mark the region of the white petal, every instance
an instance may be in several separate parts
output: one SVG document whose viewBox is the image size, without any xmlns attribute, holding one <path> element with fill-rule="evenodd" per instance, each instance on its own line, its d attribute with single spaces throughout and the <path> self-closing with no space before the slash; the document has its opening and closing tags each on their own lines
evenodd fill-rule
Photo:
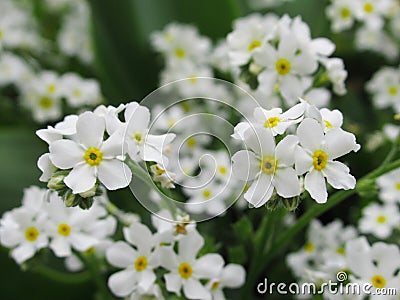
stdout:
<svg viewBox="0 0 400 300">
<path fill-rule="evenodd" d="M 259 84 L 259 89 L 265 93 L 267 95 L 269 95 L 273 93 L 275 84 L 277 80 L 277 75 L 276 71 L 273 71 L 266 69 L 258 76 Z"/>
<path fill-rule="evenodd" d="M 332 55 L 335 50 L 335 44 L 330 41 L 329 39 L 325 38 L 317 38 L 312 40 L 311 45 L 315 52 L 322 55 L 327 56 L 328 56 Z"/>
<path fill-rule="evenodd" d="M 324 149 L 325 149 L 328 155 L 330 160 L 340 157 L 352 151 L 354 151 L 358 148 L 357 145 L 356 140 L 354 135 L 339 128 L 334 128 L 326 132 Z"/>
<path fill-rule="evenodd" d="M 295 151 L 295 168 L 298 175 L 301 175 L 308 171 L 309 171 L 313 164 L 313 160 L 311 156 L 306 152 L 304 148 L 297 146 L 297 147 Z"/>
<path fill-rule="evenodd" d="M 275 152 L 275 156 L 278 161 L 280 167 L 281 165 L 288 167 L 293 165 L 295 160 L 295 151 L 297 147 L 298 141 L 299 141 L 297 137 L 293 135 L 287 135 L 276 147 Z"/>
<path fill-rule="evenodd" d="M 106 252 L 106 257 L 109 263 L 114 266 L 120 268 L 126 268 L 134 263 L 134 261 L 137 255 L 136 251 L 130 246 L 126 243 L 122 241 L 118 241 L 110 247 L 108 249 Z"/>
<path fill-rule="evenodd" d="M 178 269 L 179 263 L 177 256 L 171 247 L 164 246 L 159 249 L 159 254 L 160 258 L 159 258 L 161 266 L 168 270 L 172 271 L 176 271 Z"/>
<path fill-rule="evenodd" d="M 142 224 L 137 222 L 133 222 L 129 228 L 125 227 L 123 230 L 124 236 L 127 241 L 133 245 L 136 246 L 139 252 L 145 254 L 149 254 L 151 250 L 151 249 L 154 245 L 154 239 L 152 234 L 148 227 Z"/>
<path fill-rule="evenodd" d="M 254 179 L 258 172 L 260 172 L 260 163 L 255 154 L 252 152 L 246 150 L 242 150 L 237 152 L 232 156 L 233 166 L 233 174 L 239 179 L 245 181 L 249 181 Z"/>
<path fill-rule="evenodd" d="M 156 279 L 156 276 L 152 270 L 146 269 L 138 274 L 138 283 L 139 289 L 140 289 L 147 292 L 154 283 Z"/>
<path fill-rule="evenodd" d="M 264 128 L 252 127 L 248 128 L 244 134 L 245 136 L 245 142 L 247 146 L 251 149 L 257 154 L 261 156 L 274 156 L 275 145 L 275 141 L 272 133 L 269 128 Z"/>
<path fill-rule="evenodd" d="M 47 153 L 39 157 L 37 164 L 38 168 L 43 172 L 39 180 L 43 182 L 47 182 L 51 177 L 53 173 L 56 169 L 54 165 L 52 163 L 50 159 L 50 155 L 51 154 Z"/>
<path fill-rule="evenodd" d="M 296 56 L 293 61 L 293 68 L 297 74 L 304 75 L 308 75 L 316 71 L 318 67 L 318 63 L 316 59 L 312 56 L 308 54 L 304 53 L 303 53 Z"/>
<path fill-rule="evenodd" d="M 344 189 L 346 190 L 354 188 L 356 184 L 356 180 L 353 176 L 349 174 L 350 171 L 348 167 L 342 163 L 337 161 L 329 161 L 325 168 L 322 171 L 326 178 L 329 184 L 336 189 Z"/>
<path fill-rule="evenodd" d="M 49 148 L 50 154 L 50 159 L 55 166 L 62 169 L 67 169 L 72 168 L 79 163 L 84 161 L 83 157 L 84 155 L 84 150 L 78 145 L 74 142 L 70 140 L 59 140 L 50 144 Z"/>
<path fill-rule="evenodd" d="M 88 148 L 93 147 L 99 148 L 103 140 L 104 133 L 105 127 L 105 122 L 103 118 L 98 116 L 91 112 L 86 112 L 79 116 L 76 126 L 77 128 L 77 136 L 80 143 L 84 145 Z"/>
<path fill-rule="evenodd" d="M 312 151 L 313 152 L 319 149 L 321 145 L 323 138 L 323 128 L 315 119 L 307 118 L 302 121 L 297 130 L 297 135 L 299 138 L 300 143 L 303 147 Z"/>
<path fill-rule="evenodd" d="M 188 234 L 179 240 L 178 250 L 179 256 L 183 261 L 187 261 L 189 263 L 193 263 L 195 260 L 197 254 L 204 244 L 204 240 L 203 238 L 197 231 L 193 231 Z"/>
<path fill-rule="evenodd" d="M 19 246 L 11 251 L 11 255 L 15 261 L 19 264 L 20 264 L 34 256 L 35 252 L 34 246 L 30 244 L 24 243 Z"/>
<path fill-rule="evenodd" d="M 166 282 L 166 287 L 167 291 L 176 293 L 179 297 L 181 293 L 180 292 L 182 284 L 182 279 L 180 275 L 172 273 L 169 273 L 164 275 L 164 278 Z"/>
<path fill-rule="evenodd" d="M 136 132 L 143 132 L 147 130 L 149 122 L 150 122 L 150 113 L 147 107 L 141 106 L 139 105 L 133 112 L 131 115 L 127 115 L 129 114 L 128 112 L 126 117 L 127 129 L 127 134 L 129 135 Z M 127 108 L 127 112 L 128 111 L 130 104 L 128 104 Z"/>
<path fill-rule="evenodd" d="M 95 238 L 87 234 L 79 233 L 72 233 L 70 237 L 70 241 L 72 246 L 77 250 L 81 252 L 85 251 L 92 247 L 98 243 L 98 239 Z"/>
<path fill-rule="evenodd" d="M 102 161 L 98 167 L 98 176 L 99 180 L 103 183 L 108 190 L 114 190 L 122 188 L 128 186 L 131 181 L 132 175 L 131 171 L 127 165 L 123 162 L 116 159 L 106 160 Z"/>
<path fill-rule="evenodd" d="M 95 167 L 93 167 L 85 163 L 83 163 L 74 167 L 67 177 L 65 177 L 64 182 L 69 188 L 71 188 L 74 194 L 77 194 L 85 192 L 91 189 L 94 185 L 96 181 L 95 171 Z"/>
<path fill-rule="evenodd" d="M 234 264 L 228 264 L 223 270 L 221 276 L 221 284 L 226 287 L 231 288 L 237 288 L 243 285 L 245 281 L 246 272 L 244 268 L 240 265 Z"/>
<path fill-rule="evenodd" d="M 124 155 L 127 149 L 123 149 L 124 139 L 123 135 L 121 131 L 118 131 L 113 134 L 105 141 L 103 143 L 100 150 L 102 151 L 103 155 L 103 157 L 112 158 Z"/>
<path fill-rule="evenodd" d="M 248 190 L 244 195 L 244 198 L 251 204 L 255 207 L 257 208 L 263 205 L 271 198 L 274 188 L 272 184 L 272 181 L 271 176 L 268 176 L 261 174 L 258 179 L 257 179 L 253 182 Z"/>
<path fill-rule="evenodd" d="M 323 172 L 315 171 L 317 170 L 312 170 L 306 175 L 304 185 L 305 189 L 310 193 L 311 197 L 319 203 L 326 203 L 328 194 L 327 193 L 325 179 L 322 173 Z"/>
<path fill-rule="evenodd" d="M 289 168 L 278 169 L 275 174 L 273 178 L 273 184 L 278 194 L 283 197 L 287 198 L 296 196 L 300 194 L 300 183 L 297 175 L 295 170 L 293 168 L 289 167 Z"/>
<path fill-rule="evenodd" d="M 69 244 L 67 240 L 63 237 L 56 237 L 55 239 L 54 237 L 50 244 L 50 247 L 54 252 L 57 257 L 66 257 L 71 255 L 72 254 L 70 245 Z"/>
<path fill-rule="evenodd" d="M 183 287 L 184 293 L 187 299 L 202 299 L 207 300 L 211 299 L 211 297 L 210 293 L 199 281 L 192 278 L 190 278 L 184 282 Z"/>
<path fill-rule="evenodd" d="M 217 254 L 208 254 L 199 258 L 196 262 L 193 267 L 196 274 L 196 277 L 200 279 L 205 279 L 214 278 L 218 276 L 222 270 L 224 265 L 224 261 L 221 255 Z"/>
<path fill-rule="evenodd" d="M 295 76 L 289 74 L 284 77 L 282 77 L 281 82 L 280 90 L 282 95 L 286 100 L 288 103 L 292 103 L 296 101 L 297 101 L 297 99 L 303 95 L 304 90 L 303 85 L 302 85 L 300 80 Z"/>
<path fill-rule="evenodd" d="M 132 293 L 136 288 L 137 286 L 136 274 L 134 270 L 132 269 L 130 270 L 124 270 L 113 274 L 109 277 L 108 284 L 109 287 L 113 293 L 114 294 L 119 297 L 125 297 Z"/>
</svg>

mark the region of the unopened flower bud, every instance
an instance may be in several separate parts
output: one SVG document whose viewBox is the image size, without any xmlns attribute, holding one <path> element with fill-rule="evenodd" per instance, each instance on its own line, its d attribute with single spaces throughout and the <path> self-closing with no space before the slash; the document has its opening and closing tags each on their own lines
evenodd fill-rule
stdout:
<svg viewBox="0 0 400 300">
<path fill-rule="evenodd" d="M 289 211 L 294 211 L 298 206 L 300 201 L 300 197 L 298 196 L 294 196 L 296 197 L 288 198 L 282 198 L 282 202 L 285 208 Z"/>
<path fill-rule="evenodd" d="M 67 207 L 73 207 L 78 205 L 79 201 L 77 195 L 73 194 L 71 190 L 69 190 L 64 194 L 63 198 L 64 202 Z"/>
<path fill-rule="evenodd" d="M 65 188 L 67 186 L 64 184 L 64 180 L 65 176 L 63 175 L 56 175 L 52 177 L 51 177 L 49 181 L 48 182 L 47 187 L 50 189 L 55 190 L 57 191 Z"/>
<path fill-rule="evenodd" d="M 92 188 L 85 192 L 78 194 L 83 198 L 87 198 L 94 197 L 96 195 L 96 191 L 98 186 L 96 183 Z"/>
<path fill-rule="evenodd" d="M 94 201 L 92 197 L 90 198 L 80 198 L 79 205 L 79 206 L 81 209 L 85 209 L 85 210 L 90 208 L 93 204 Z"/>
</svg>

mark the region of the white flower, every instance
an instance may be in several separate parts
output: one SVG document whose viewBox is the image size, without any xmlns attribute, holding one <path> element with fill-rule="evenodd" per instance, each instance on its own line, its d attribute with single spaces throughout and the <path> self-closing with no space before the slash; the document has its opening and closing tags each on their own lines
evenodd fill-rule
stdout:
<svg viewBox="0 0 400 300">
<path fill-rule="evenodd" d="M 391 107 L 394 107 L 397 112 L 400 112 L 400 75 L 399 70 L 394 68 L 388 67 L 382 67 L 379 71 L 375 73 L 371 79 L 366 85 L 366 89 L 372 96 L 373 101 L 375 106 L 380 109 Z"/>
<path fill-rule="evenodd" d="M 316 70 L 318 65 L 315 57 L 309 53 L 298 51 L 300 47 L 293 33 L 288 32 L 280 37 L 280 39 L 277 50 L 270 43 L 265 43 L 255 51 L 254 58 L 256 63 L 266 68 L 258 77 L 260 88 L 268 91 L 279 90 L 282 95 L 285 99 L 291 99 L 300 97 L 303 93 L 303 88 L 299 76 L 302 76 L 311 74 Z"/>
<path fill-rule="evenodd" d="M 359 222 L 359 228 L 361 233 L 369 233 L 379 238 L 384 239 L 388 238 L 391 234 L 394 228 L 397 227 L 400 221 L 400 213 L 396 205 L 390 203 L 381 205 L 374 203 L 363 209 L 363 215 Z"/>
<path fill-rule="evenodd" d="M 333 160 L 352 151 L 356 151 L 360 148 L 356 143 L 354 135 L 337 128 L 330 129 L 324 136 L 323 126 L 313 119 L 307 118 L 302 121 L 297 130 L 297 135 L 301 144 L 296 151 L 296 170 L 299 175 L 306 173 L 304 185 L 306 190 L 310 193 L 311 197 L 319 203 L 326 203 L 328 195 L 326 188 L 325 177 L 331 186 L 337 189 L 351 189 L 355 187 L 356 180 L 353 176 L 349 174 L 349 168 L 342 163 Z"/>
<path fill-rule="evenodd" d="M 271 14 L 271 15 L 262 16 L 258 14 L 252 14 L 252 15 L 236 20 L 234 24 L 234 31 L 227 35 L 228 50 L 230 62 L 233 66 L 238 66 L 245 65 L 250 59 L 253 56 L 254 50 L 260 48 L 265 41 L 273 37 L 273 31 L 268 32 L 268 29 L 273 29 L 276 25 L 278 21 L 277 17 Z"/>
<path fill-rule="evenodd" d="M 227 288 L 238 288 L 244 284 L 245 280 L 246 272 L 244 268 L 240 265 L 236 264 L 228 264 L 221 270 L 220 274 L 216 277 L 211 279 L 208 284 L 208 287 L 211 293 L 213 300 L 222 300 L 226 299 L 222 289 Z"/>
<path fill-rule="evenodd" d="M 72 252 L 72 248 L 78 251 L 83 252 L 96 245 L 100 240 L 92 234 L 94 228 L 103 222 L 99 219 L 103 216 L 96 213 L 96 209 L 84 210 L 77 207 L 67 208 L 61 199 L 55 193 L 51 198 L 49 203 L 46 208 L 49 218 L 46 225 L 46 230 L 51 238 L 50 247 L 54 252 L 57 257 L 64 257 L 71 256 Z M 88 228 L 93 228 L 92 230 Z"/>
<path fill-rule="evenodd" d="M 265 204 L 271 197 L 275 189 L 281 197 L 288 198 L 296 196 L 300 194 L 300 183 L 295 171 L 292 167 L 294 163 L 294 153 L 298 140 L 296 136 L 290 135 L 286 137 L 276 146 L 272 133 L 268 130 L 261 128 L 249 128 L 244 132 L 245 144 L 254 152 L 242 150 L 234 154 L 232 158 L 234 175 L 240 180 L 249 181 L 254 180 L 250 187 L 244 195 L 244 198 L 255 207 L 259 207 Z"/>
<path fill-rule="evenodd" d="M 107 189 L 113 190 L 125 187 L 130 183 L 131 177 L 131 171 L 118 157 L 122 155 L 122 149 L 123 139 L 122 135 L 117 132 L 110 136 L 107 140 L 103 141 L 105 128 L 104 119 L 90 112 L 87 112 L 79 116 L 76 125 L 76 140 L 63 139 L 51 143 L 49 148 L 50 152 L 50 159 L 55 166 L 61 169 L 72 169 L 68 176 L 64 179 L 65 184 L 72 189 L 74 194 L 85 192 L 92 188 L 95 184 L 97 179 L 106 186 Z"/>
<path fill-rule="evenodd" d="M 68 104 L 72 107 L 78 107 L 98 104 L 101 100 L 100 89 L 98 82 L 94 80 L 85 80 L 81 78 L 76 74 L 72 73 L 66 73 L 61 78 L 63 93 L 66 99 Z"/>
<path fill-rule="evenodd" d="M 124 135 L 128 147 L 127 152 L 131 159 L 138 161 L 140 159 L 147 161 L 153 161 L 159 163 L 164 169 L 168 163 L 168 159 L 163 153 L 164 149 L 170 144 L 175 137 L 175 134 L 170 133 L 162 135 L 153 135 L 149 133 L 150 111 L 145 107 L 140 105 L 136 102 L 132 102 L 126 106 L 125 113 L 126 126 Z"/>
<path fill-rule="evenodd" d="M 341 128 L 341 127 L 343 123 L 343 117 L 342 113 L 338 110 L 337 109 L 333 110 L 330 110 L 326 108 L 322 108 L 320 111 L 322 118 L 323 121 L 325 125 L 325 132 L 329 131 L 330 129 L 337 128 Z"/>
<path fill-rule="evenodd" d="M 171 66 L 189 62 L 195 64 L 200 64 L 206 61 L 208 57 L 207 56 L 210 51 L 211 43 L 209 39 L 199 35 L 196 27 L 189 25 L 184 25 L 176 23 L 171 23 L 165 27 L 163 31 L 152 33 L 151 40 L 152 44 L 155 49 L 163 54 L 166 60 L 166 65 Z"/>
<path fill-rule="evenodd" d="M 33 71 L 29 65 L 23 60 L 19 57 L 11 53 L 5 52 L 0 55 L 0 85 L 14 84 L 21 89 L 24 89 L 27 84 L 33 79 L 34 75 Z"/>
<path fill-rule="evenodd" d="M 161 265 L 170 272 L 164 275 L 166 283 L 166 287 L 169 292 L 173 292 L 180 296 L 182 287 L 184 294 L 187 299 L 211 299 L 211 295 L 205 286 L 203 286 L 200 280 L 205 279 L 211 279 L 216 277 L 220 273 L 224 263 L 223 258 L 217 254 L 207 254 L 197 259 L 196 257 L 198 252 L 204 244 L 204 240 L 195 230 L 192 233 L 181 238 L 178 244 L 178 255 L 174 253 L 173 248 L 169 247 L 164 247 L 160 257 Z"/>
<path fill-rule="evenodd" d="M 380 190 L 379 191 L 379 198 L 388 203 L 400 202 L 400 170 L 399 168 L 377 178 L 376 182 Z"/>
<path fill-rule="evenodd" d="M 397 245 L 392 245 L 379 242 L 372 245 L 371 247 L 364 236 L 357 239 L 349 241 L 346 245 L 346 256 L 347 266 L 353 275 L 350 275 L 350 281 L 362 284 L 371 283 L 372 287 L 370 290 L 370 300 L 382 299 L 376 291 L 377 289 L 388 288 L 395 288 L 397 295 L 399 291 L 400 279 L 397 275 L 397 272 L 400 266 L 400 252 Z M 385 296 L 385 299 L 397 299 L 397 296 Z"/>
<path fill-rule="evenodd" d="M 326 10 L 326 13 L 332 23 L 331 26 L 333 32 L 339 32 L 350 28 L 353 26 L 355 18 L 355 5 L 354 5 L 356 1 L 342 0 L 333 0 Z"/>
<path fill-rule="evenodd" d="M 108 262 L 113 266 L 124 269 L 110 276 L 108 281 L 108 285 L 113 293 L 119 297 L 126 297 L 138 290 L 147 291 L 152 287 L 156 279 L 154 269 L 158 265 L 152 251 L 155 245 L 155 240 L 150 230 L 145 225 L 138 223 L 132 223 L 130 227 L 123 228 L 124 237 L 127 242 L 121 241 L 117 242 L 107 250 L 106 255 Z M 136 246 L 133 248 L 129 245 Z"/>
<path fill-rule="evenodd" d="M 150 170 L 152 174 L 152 177 L 155 182 L 159 182 L 163 188 L 175 188 L 174 182 L 175 180 L 175 174 L 163 168 L 158 164 L 155 164 L 150 166 Z"/>
<path fill-rule="evenodd" d="M 383 17 L 388 13 L 391 6 L 391 0 L 357 0 L 355 8 L 355 14 L 358 20 L 363 21 L 367 27 L 375 29 L 381 29 L 384 24 Z"/>
<path fill-rule="evenodd" d="M 335 58 L 327 58 L 321 59 L 321 63 L 323 64 L 326 69 L 328 77 L 333 86 L 333 92 L 339 95 L 344 95 L 346 92 L 345 81 L 347 77 L 348 74 L 344 67 L 344 64 L 342 59 L 333 57 Z"/>
<path fill-rule="evenodd" d="M 400 128 L 398 125 L 390 124 L 385 124 L 382 131 L 386 138 L 387 138 L 394 143 L 399 136 L 400 134 Z"/>
<path fill-rule="evenodd" d="M 0 243 L 6 247 L 12 248 L 11 255 L 16 262 L 20 264 L 33 257 L 36 252 L 48 245 L 48 238 L 46 230 L 46 224 L 47 216 L 43 208 L 44 199 L 47 191 L 36 187 L 31 187 L 24 190 L 23 206 L 5 213 L 0 221 Z"/>
<path fill-rule="evenodd" d="M 63 138 L 63 136 L 67 137 L 76 134 L 76 123 L 78 119 L 78 116 L 74 115 L 69 115 L 64 118 L 64 120 L 58 123 L 53 127 L 48 125 L 47 129 L 41 129 L 37 131 L 36 130 L 36 135 L 44 141 L 49 144 L 54 141 L 59 140 Z"/>
</svg>

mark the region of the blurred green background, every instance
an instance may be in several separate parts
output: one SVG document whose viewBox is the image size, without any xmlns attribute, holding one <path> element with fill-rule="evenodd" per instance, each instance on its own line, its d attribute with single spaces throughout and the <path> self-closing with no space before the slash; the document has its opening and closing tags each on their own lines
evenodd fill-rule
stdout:
<svg viewBox="0 0 400 300">
<path fill-rule="evenodd" d="M 226 36 L 231 30 L 233 20 L 250 12 L 249 6 L 246 0 L 204 0 L 200 1 L 180 0 L 89 0 L 92 11 L 92 29 L 96 56 L 94 69 L 84 70 L 76 63 L 67 64 L 68 69 L 59 71 L 74 71 L 99 80 L 104 94 L 109 103 L 114 104 L 135 100 L 139 101 L 146 95 L 157 87 L 159 70 L 161 70 L 161 59 L 150 49 L 149 36 L 152 31 L 162 29 L 166 24 L 175 21 L 197 25 L 201 34 L 211 37 L 215 41 Z M 272 10 L 281 15 L 286 12 L 292 16 L 300 15 L 310 25 L 313 37 L 324 36 L 332 39 L 337 45 L 335 56 L 343 57 L 349 75 L 347 85 L 350 93 L 339 99 L 333 99 L 333 106 L 343 110 L 349 125 L 356 125 L 360 133 L 378 129 L 387 119 L 383 114 L 375 112 L 363 91 L 363 84 L 385 61 L 371 54 L 360 54 L 352 51 L 351 34 L 344 33 L 339 36 L 332 36 L 329 30 L 329 24 L 325 16 L 324 9 L 328 1 L 318 0 L 295 0 Z M 2 108 L 0 112 L 0 209 L 1 213 L 20 205 L 24 187 L 40 184 L 38 180 L 40 173 L 36 166 L 36 162 L 39 156 L 46 151 L 46 144 L 36 137 L 35 132 L 39 127 L 25 120 L 26 116 L 16 108 Z M 69 285 L 57 283 L 30 272 L 23 272 L 8 255 L 5 248 L 0 253 L 0 299 L 61 299 L 92 299 L 94 286 L 90 283 L 78 285 Z M 349 156 L 353 173 L 358 177 L 377 166 L 381 160 L 380 155 L 363 153 Z M 351 209 L 358 200 L 342 204 L 323 218 L 328 220 L 337 215 L 352 218 Z M 45 26 L 53 26 L 57 21 L 38 10 L 38 16 Z M 131 195 L 129 191 L 117 193 L 113 198 L 118 202 L 129 201 Z M 142 208 L 130 203 L 131 208 L 139 210 Z"/>
</svg>

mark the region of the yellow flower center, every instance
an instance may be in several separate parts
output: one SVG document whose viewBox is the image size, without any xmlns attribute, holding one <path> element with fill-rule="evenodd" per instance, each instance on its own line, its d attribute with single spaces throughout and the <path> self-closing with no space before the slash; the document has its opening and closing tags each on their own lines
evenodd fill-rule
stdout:
<svg viewBox="0 0 400 300">
<path fill-rule="evenodd" d="M 328 129 L 332 129 L 333 127 L 333 126 L 329 121 L 325 120 L 324 121 L 324 122 L 326 126 Z"/>
<path fill-rule="evenodd" d="M 47 89 L 49 93 L 54 93 L 56 90 L 56 86 L 54 84 L 50 84 Z"/>
<path fill-rule="evenodd" d="M 223 175 L 227 173 L 227 171 L 226 167 L 222 166 L 218 166 L 220 167 L 218 169 L 219 173 L 223 174 Z"/>
<path fill-rule="evenodd" d="M 207 189 L 203 191 L 203 197 L 207 199 L 210 198 L 211 194 L 212 194 L 210 190 L 208 189 Z"/>
<path fill-rule="evenodd" d="M 51 98 L 47 97 L 42 97 L 39 102 L 40 107 L 42 107 L 44 109 L 48 109 L 52 107 L 53 106 L 53 102 Z"/>
<path fill-rule="evenodd" d="M 189 76 L 189 79 L 192 84 L 194 84 L 198 81 L 198 77 L 194 75 L 190 75 L 192 76 Z"/>
<path fill-rule="evenodd" d="M 91 256 L 91 255 L 95 254 L 95 247 L 91 247 L 89 248 L 82 253 L 87 256 Z"/>
<path fill-rule="evenodd" d="M 251 42 L 248 48 L 249 52 L 253 51 L 255 49 L 260 47 L 261 45 L 261 41 L 257 40 L 255 40 Z"/>
<path fill-rule="evenodd" d="M 376 220 L 377 220 L 378 223 L 382 224 L 386 222 L 387 220 L 387 218 L 385 216 L 381 215 L 379 216 L 378 216 Z"/>
<path fill-rule="evenodd" d="M 188 147 L 192 148 L 195 147 L 196 143 L 196 141 L 194 137 L 190 137 L 187 139 L 187 143 Z"/>
<path fill-rule="evenodd" d="M 278 125 L 280 122 L 281 121 L 280 118 L 276 117 L 271 117 L 269 118 L 265 121 L 264 126 L 266 128 L 272 128 Z"/>
<path fill-rule="evenodd" d="M 340 247 L 336 249 L 336 252 L 341 255 L 345 255 L 345 249 L 342 247 Z"/>
<path fill-rule="evenodd" d="M 260 166 L 261 169 L 263 173 L 271 175 L 272 174 L 274 174 L 277 168 L 277 162 L 274 158 L 274 157 L 269 156 L 265 156 L 262 160 Z"/>
<path fill-rule="evenodd" d="M 0 32 L 0 39 L 2 39 L 4 34 L 3 35 L 3 31 L 1 29 Z"/>
<path fill-rule="evenodd" d="M 351 12 L 349 8 L 347 7 L 342 7 L 341 11 L 340 13 L 342 18 L 345 19 L 349 18 L 351 16 Z"/>
<path fill-rule="evenodd" d="M 148 261 L 146 257 L 145 256 L 141 256 L 137 258 L 134 265 L 135 265 L 135 267 L 136 271 L 140 272 L 146 269 L 148 265 Z"/>
<path fill-rule="evenodd" d="M 98 149 L 93 147 L 87 149 L 84 155 L 84 159 L 88 165 L 89 164 L 91 166 L 98 166 L 101 162 L 103 160 L 103 156 L 102 152 Z"/>
<path fill-rule="evenodd" d="M 386 286 L 386 281 L 384 277 L 380 275 L 374 275 L 371 279 L 371 281 L 374 287 L 377 288 L 382 288 Z"/>
<path fill-rule="evenodd" d="M 214 281 L 211 286 L 211 290 L 215 290 L 219 287 L 220 283 L 219 281 Z"/>
<path fill-rule="evenodd" d="M 78 97 L 77 98 L 82 96 L 82 94 L 80 90 L 79 89 L 75 89 L 73 92 L 74 97 Z"/>
<path fill-rule="evenodd" d="M 34 227 L 30 227 L 26 229 L 25 233 L 25 237 L 28 241 L 32 242 L 36 241 L 39 235 L 39 231 Z"/>
<path fill-rule="evenodd" d="M 143 135 L 140 133 L 135 133 L 132 137 L 133 141 L 134 139 L 138 145 L 142 143 L 143 141 Z"/>
<path fill-rule="evenodd" d="M 276 69 L 278 73 L 278 74 L 282 75 L 286 75 L 290 72 L 291 68 L 291 64 L 290 63 L 287 59 L 283 58 L 280 58 L 276 63 Z"/>
<path fill-rule="evenodd" d="M 313 251 L 315 247 L 313 243 L 309 242 L 307 242 L 304 246 L 304 250 L 307 252 L 311 252 Z"/>
<path fill-rule="evenodd" d="M 181 234 L 186 235 L 187 233 L 187 228 L 186 230 L 187 223 L 182 223 L 175 225 L 175 233 L 176 235 Z"/>
<path fill-rule="evenodd" d="M 373 3 L 368 2 L 366 3 L 365 3 L 364 7 L 364 11 L 369 14 L 370 12 L 371 14 L 374 10 L 374 8 L 372 4 Z"/>
<path fill-rule="evenodd" d="M 63 236 L 65 237 L 69 236 L 71 231 L 71 227 L 67 224 L 65 223 L 61 223 L 60 225 L 59 223 L 58 229 L 58 233 Z"/>
<path fill-rule="evenodd" d="M 392 86 L 388 89 L 388 93 L 392 96 L 393 96 L 397 95 L 398 91 L 397 87 L 393 86 Z"/>
<path fill-rule="evenodd" d="M 180 59 L 185 57 L 186 53 L 184 49 L 180 48 L 176 48 L 175 51 L 175 53 L 176 57 L 180 58 Z"/>
<path fill-rule="evenodd" d="M 313 155 L 313 165 L 315 170 L 320 171 L 326 167 L 328 156 L 324 151 L 320 150 L 316 150 Z"/>
<path fill-rule="evenodd" d="M 191 265 L 186 262 L 179 264 L 178 271 L 179 273 L 182 278 L 187 279 L 191 277 L 193 271 Z"/>
<path fill-rule="evenodd" d="M 399 190 L 400 190 L 400 183 L 397 183 L 396 185 L 396 189 Z"/>
</svg>

